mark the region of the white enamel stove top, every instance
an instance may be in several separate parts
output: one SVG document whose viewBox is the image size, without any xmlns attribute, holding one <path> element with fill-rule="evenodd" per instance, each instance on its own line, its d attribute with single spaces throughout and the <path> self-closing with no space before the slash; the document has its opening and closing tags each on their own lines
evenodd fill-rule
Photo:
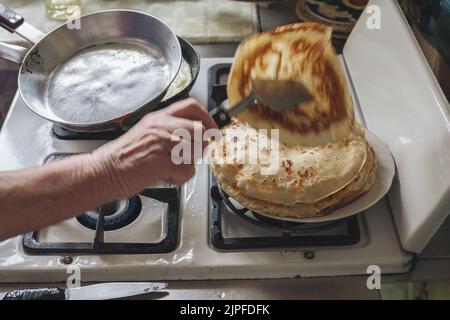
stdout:
<svg viewBox="0 0 450 320">
<path fill-rule="evenodd" d="M 58 255 L 29 255 L 23 249 L 21 236 L 0 243 L 0 282 L 42 282 L 65 281 L 67 268 L 65 256 L 70 256 L 73 263 L 81 268 L 82 281 L 166 280 L 187 279 L 234 279 L 310 277 L 365 274 L 368 265 L 378 265 L 383 273 L 398 273 L 408 271 L 411 267 L 412 255 L 405 253 L 400 246 L 386 199 L 382 200 L 358 217 L 361 235 L 359 243 L 349 246 L 312 248 L 260 249 L 256 250 L 221 250 L 214 248 L 210 241 L 208 213 L 210 202 L 209 170 L 205 164 L 197 167 L 196 176 L 181 189 L 179 240 L 175 250 L 169 253 L 153 254 L 85 255 L 70 254 Z M 52 124 L 36 116 L 25 105 L 17 95 L 0 135 L 0 170 L 11 170 L 41 164 L 49 154 L 87 152 L 101 145 L 103 141 L 62 141 L 52 135 Z M 145 241 L 156 242 L 164 238 L 164 222 L 167 206 L 157 201 L 140 197 L 144 211 L 132 224 L 118 230 L 105 232 L 105 241 L 116 242 L 140 242 Z M 47 241 L 93 239 L 94 231 L 81 226 L 75 218 L 39 231 L 39 239 Z M 206 106 L 207 96 L 207 71 L 211 65 L 232 62 L 229 58 L 203 59 L 199 76 L 191 94 Z M 232 217 L 224 233 L 231 235 L 245 235 L 238 217 Z M 305 251 L 314 251 L 313 256 L 304 255 Z M 254 234 L 261 232 L 255 229 Z"/>
</svg>

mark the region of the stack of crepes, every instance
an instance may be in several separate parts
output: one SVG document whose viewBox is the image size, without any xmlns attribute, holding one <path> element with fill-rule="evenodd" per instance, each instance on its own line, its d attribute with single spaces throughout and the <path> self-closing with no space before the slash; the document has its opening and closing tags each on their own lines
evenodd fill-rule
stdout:
<svg viewBox="0 0 450 320">
<path fill-rule="evenodd" d="M 354 121 L 354 110 L 350 93 L 337 56 L 330 42 L 332 30 L 326 26 L 314 23 L 297 23 L 280 27 L 251 37 L 243 41 L 237 50 L 228 80 L 227 92 L 230 105 L 234 105 L 251 91 L 252 79 L 287 80 L 301 81 L 313 96 L 313 100 L 296 107 L 277 112 L 259 104 L 250 107 L 229 125 L 223 129 L 223 139 L 211 143 L 211 169 L 219 185 L 226 193 L 251 210 L 276 217 L 309 218 L 329 214 L 337 208 L 349 203 L 370 189 L 375 181 L 377 170 L 377 160 L 373 150 L 366 140 L 364 130 Z M 257 148 L 249 147 L 255 140 L 259 143 Z M 273 133 L 270 129 L 279 129 L 278 134 Z"/>
</svg>

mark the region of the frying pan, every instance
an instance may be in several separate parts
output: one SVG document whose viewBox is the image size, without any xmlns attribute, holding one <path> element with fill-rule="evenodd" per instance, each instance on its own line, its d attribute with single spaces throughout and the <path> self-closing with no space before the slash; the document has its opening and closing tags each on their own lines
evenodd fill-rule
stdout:
<svg viewBox="0 0 450 320">
<path fill-rule="evenodd" d="M 179 41 L 170 28 L 157 18 L 144 13 L 128 10 L 116 10 L 102 11 L 79 17 L 79 28 L 74 28 L 75 24 L 72 20 L 58 27 L 46 35 L 24 21 L 23 17 L 0 3 L 0 25 L 11 32 L 15 32 L 35 45 L 29 50 L 17 46 L 0 43 L 0 57 L 21 64 L 18 79 L 19 91 L 26 105 L 38 115 L 64 128 L 76 131 L 93 132 L 113 130 L 131 125 L 148 112 L 154 109 L 162 99 L 179 70 L 181 63 L 181 50 Z M 111 83 L 99 83 L 102 78 L 99 74 L 105 74 L 108 78 L 108 72 L 123 67 L 123 63 L 114 65 L 117 53 L 121 51 L 127 53 L 123 48 L 130 48 L 149 61 L 143 73 L 138 62 L 133 70 L 142 74 L 142 80 L 127 84 L 127 77 L 113 79 L 113 83 L 121 84 L 113 92 L 118 102 L 111 107 L 109 103 L 98 103 L 98 96 L 92 94 L 72 99 L 70 87 L 66 92 L 69 96 L 64 103 L 56 103 L 52 94 L 53 84 L 64 83 L 64 78 L 56 78 L 62 66 L 69 65 L 77 56 L 84 64 L 86 57 L 103 52 L 99 59 L 105 58 L 110 61 L 111 70 L 88 71 L 89 79 L 81 79 L 76 83 L 88 83 L 97 86 L 100 95 Z M 115 53 L 115 57 L 105 56 L 105 52 Z M 78 75 L 75 67 L 70 75 Z M 92 92 L 91 87 L 87 86 L 87 91 Z M 123 97 L 115 93 L 124 92 Z M 57 97 L 61 97 L 62 90 Z"/>
<path fill-rule="evenodd" d="M 191 71 L 191 80 L 189 84 L 184 88 L 172 96 L 168 98 L 164 97 L 158 106 L 158 109 L 165 107 L 175 102 L 189 97 L 189 93 L 195 83 L 199 73 L 200 67 L 200 56 L 191 44 L 187 41 L 180 37 L 178 37 L 180 44 L 183 58 L 189 66 Z"/>
</svg>

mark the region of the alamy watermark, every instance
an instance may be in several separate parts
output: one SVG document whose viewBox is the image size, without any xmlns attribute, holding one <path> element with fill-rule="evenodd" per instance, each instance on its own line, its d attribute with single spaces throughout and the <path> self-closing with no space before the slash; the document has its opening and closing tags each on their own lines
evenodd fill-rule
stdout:
<svg viewBox="0 0 450 320">
<path fill-rule="evenodd" d="M 269 134 L 268 129 L 259 129 L 261 130 L 236 128 L 223 130 L 213 129 L 204 130 L 200 122 L 195 122 L 193 135 L 190 131 L 183 129 L 178 129 L 172 132 L 172 141 L 177 142 L 171 152 L 171 160 L 175 165 L 186 164 L 209 164 L 213 157 L 215 163 L 220 165 L 227 164 L 231 164 L 242 165 L 246 164 L 255 165 L 260 165 L 260 173 L 263 175 L 273 175 L 280 169 L 280 152 L 279 129 L 272 129 Z M 204 148 L 203 144 L 213 141 L 219 142 L 222 138 L 222 148 L 216 148 L 212 154 L 211 144 Z"/>
<path fill-rule="evenodd" d="M 68 20 L 66 24 L 67 28 L 71 30 L 76 29 L 81 29 L 81 18 L 80 20 L 81 12 L 81 7 L 77 5 L 71 5 L 66 8 L 66 15 L 69 17 L 76 17 Z"/>
<path fill-rule="evenodd" d="M 366 25 L 369 30 L 380 30 L 381 28 L 381 8 L 377 5 L 375 5 L 371 4 L 373 5 L 368 5 L 365 10 L 365 11 L 368 16 L 366 21 Z"/>
<path fill-rule="evenodd" d="M 65 17 L 68 17 L 64 20 L 66 20 L 66 24 L 65 24 L 68 29 L 71 30 L 81 29 L 81 18 L 82 10 L 81 6 L 77 5 L 70 5 L 65 8 L 64 13 Z M 46 29 L 50 30 L 54 28 L 54 22 L 50 22 L 45 23 L 45 29 Z"/>
<path fill-rule="evenodd" d="M 73 288 L 77 288 L 81 287 L 81 268 L 77 265 L 69 265 L 66 270 L 66 273 L 69 275 L 66 281 L 66 285 L 68 289 Z"/>
<path fill-rule="evenodd" d="M 369 290 L 380 290 L 381 288 L 381 268 L 377 265 L 369 265 L 366 270 L 366 273 L 369 274 L 369 275 L 366 281 L 366 285 Z"/>
</svg>

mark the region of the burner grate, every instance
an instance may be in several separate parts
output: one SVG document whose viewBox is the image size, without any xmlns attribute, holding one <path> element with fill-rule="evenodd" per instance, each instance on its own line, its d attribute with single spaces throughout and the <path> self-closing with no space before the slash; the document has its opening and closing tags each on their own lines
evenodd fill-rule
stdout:
<svg viewBox="0 0 450 320">
<path fill-rule="evenodd" d="M 245 208 L 237 208 L 233 203 L 229 195 L 219 186 L 216 186 L 217 190 L 222 200 L 230 210 L 245 220 L 257 226 L 269 229 L 276 232 L 280 232 L 286 234 L 290 234 L 310 232 L 320 232 L 334 227 L 346 221 L 346 219 L 337 220 L 328 222 L 316 223 L 303 223 L 280 220 L 281 219 L 271 218 Z"/>
<path fill-rule="evenodd" d="M 104 242 L 104 232 L 110 230 L 110 222 L 108 216 L 107 208 L 100 210 L 97 219 L 90 222 L 96 226 L 90 225 L 91 229 L 95 230 L 95 236 L 92 242 L 40 242 L 38 239 L 38 231 L 25 234 L 22 240 L 23 247 L 26 252 L 30 254 L 81 254 L 86 255 L 97 254 L 143 254 L 166 253 L 174 251 L 178 245 L 180 213 L 179 202 L 179 188 L 173 187 L 167 188 L 148 188 L 139 193 L 140 196 L 151 198 L 164 203 L 168 203 L 165 238 L 156 243 Z M 55 161 L 71 155 L 66 153 L 55 153 L 46 158 L 45 162 Z M 127 200 L 132 202 L 131 205 L 138 207 L 140 213 L 141 202 L 137 196 Z M 120 219 L 119 223 L 123 223 Z"/>
<path fill-rule="evenodd" d="M 209 214 L 210 239 L 213 246 L 219 249 L 229 250 L 246 249 L 269 249 L 298 247 L 296 248 L 307 247 L 347 246 L 357 244 L 360 240 L 360 232 L 358 218 L 354 216 L 344 219 L 326 223 L 312 224 L 289 222 L 272 219 L 253 212 L 246 208 L 238 208 L 231 202 L 229 197 L 223 192 L 212 175 L 210 175 L 211 191 L 211 200 Z M 226 237 L 223 231 L 224 226 L 222 214 L 231 214 L 237 215 L 250 224 L 265 229 L 277 232 L 273 235 L 252 237 Z M 321 231 L 331 229 L 341 225 L 345 226 L 346 233 L 336 234 L 320 234 Z"/>
<path fill-rule="evenodd" d="M 231 64 L 217 64 L 213 66 L 209 69 L 208 76 L 208 109 L 211 110 L 219 106 L 223 101 L 227 99 L 226 84 L 225 82 L 224 84 L 222 78 L 226 76 L 230 72 Z"/>
<path fill-rule="evenodd" d="M 218 185 L 214 177 L 210 174 L 211 197 L 209 217 L 210 238 L 213 246 L 219 249 L 229 250 L 256 249 L 270 249 L 295 247 L 299 248 L 304 247 L 345 246 L 358 244 L 361 237 L 359 224 L 357 216 L 335 221 L 314 224 L 298 223 L 278 220 L 267 217 L 251 211 L 246 208 L 238 208 L 231 199 Z M 222 81 L 230 71 L 231 64 L 218 64 L 211 67 L 208 72 L 208 106 L 209 110 L 216 108 L 227 98 L 226 85 Z M 235 214 L 251 225 L 275 232 L 271 235 L 240 237 L 235 236 L 227 237 L 224 231 L 224 221 L 222 215 Z M 345 232 L 326 234 L 321 232 L 342 226 Z"/>
<path fill-rule="evenodd" d="M 168 204 L 168 213 L 166 237 L 161 241 L 157 243 L 117 243 L 119 242 L 109 243 L 103 241 L 103 235 L 105 230 L 103 224 L 97 224 L 96 230 L 95 241 L 91 242 L 39 242 L 37 231 L 25 234 L 22 241 L 24 249 L 27 253 L 36 254 L 81 254 L 85 255 L 92 254 L 143 254 L 166 253 L 172 252 L 176 249 L 178 242 L 179 216 L 179 190 L 176 188 L 157 188 L 153 189 L 147 189 L 139 194 Z"/>
</svg>

